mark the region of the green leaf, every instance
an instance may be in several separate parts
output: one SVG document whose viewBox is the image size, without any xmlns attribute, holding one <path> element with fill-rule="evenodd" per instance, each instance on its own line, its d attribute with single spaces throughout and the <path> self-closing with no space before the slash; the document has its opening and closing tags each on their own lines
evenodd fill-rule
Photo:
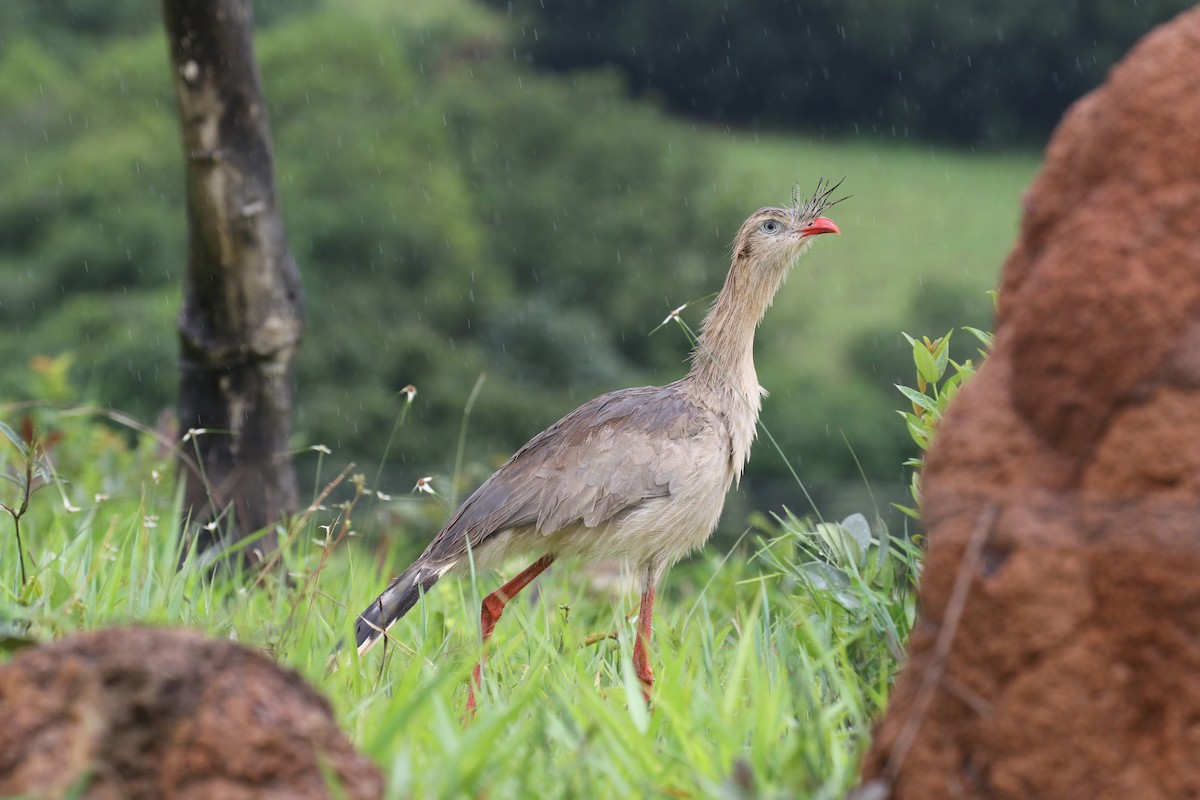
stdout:
<svg viewBox="0 0 1200 800">
<path fill-rule="evenodd" d="M 930 383 L 936 383 L 940 377 L 934 357 L 926 346 L 920 342 L 916 342 L 913 347 L 913 358 L 918 372 L 920 376 Z"/>
<path fill-rule="evenodd" d="M 945 412 L 953 398 L 957 395 L 962 385 L 960 381 L 954 381 L 946 384 L 938 397 L 936 413 L 938 417 L 942 416 Z"/>
<path fill-rule="evenodd" d="M 50 592 L 50 604 L 52 608 L 58 608 L 64 605 L 73 597 L 75 592 L 73 586 L 61 573 L 55 572 L 53 575 L 52 584 Z"/>
<path fill-rule="evenodd" d="M 923 450 L 927 450 L 930 444 L 930 440 L 924 428 L 915 424 L 910 420 L 907 427 L 915 443 Z"/>
<path fill-rule="evenodd" d="M 969 359 L 961 363 L 950 361 L 950 365 L 954 367 L 955 371 L 955 375 L 960 381 L 973 375 L 976 371 L 975 364 Z"/>
<path fill-rule="evenodd" d="M 4 480 L 23 490 L 26 482 L 24 474 L 19 476 L 6 473 L 0 473 L 0 480 Z M 902 414 L 905 412 L 898 412 Z"/>
<path fill-rule="evenodd" d="M 812 589 L 829 597 L 837 602 L 846 609 L 856 609 L 861 605 L 861 601 L 851 592 L 851 580 L 844 571 L 824 562 L 813 561 L 798 565 L 799 576 L 806 580 Z"/>
<path fill-rule="evenodd" d="M 937 412 L 937 405 L 935 400 L 927 395 L 907 386 L 896 384 L 895 387 L 907 398 L 915 405 L 931 412 Z"/>
<path fill-rule="evenodd" d="M 0 434 L 5 438 L 15 447 L 16 447 L 23 457 L 27 455 L 27 447 L 23 440 L 5 423 L 0 422 Z"/>
<path fill-rule="evenodd" d="M 22 588 L 19 597 L 19 602 L 25 605 L 31 605 L 44 596 L 44 588 L 40 579 L 38 576 L 33 576 L 29 580 Z"/>
<path fill-rule="evenodd" d="M 872 534 L 870 525 L 862 513 L 854 513 L 842 520 L 840 527 L 849 534 L 861 551 L 866 551 L 876 544 L 875 538 Z"/>
<path fill-rule="evenodd" d="M 994 338 L 994 334 L 969 326 L 963 326 L 963 329 L 975 336 L 989 351 L 993 346 Z"/>
<path fill-rule="evenodd" d="M 952 331 L 946 333 L 938 342 L 934 352 L 935 363 L 937 371 L 939 377 L 944 374 L 949 360 L 949 347 Z"/>
</svg>

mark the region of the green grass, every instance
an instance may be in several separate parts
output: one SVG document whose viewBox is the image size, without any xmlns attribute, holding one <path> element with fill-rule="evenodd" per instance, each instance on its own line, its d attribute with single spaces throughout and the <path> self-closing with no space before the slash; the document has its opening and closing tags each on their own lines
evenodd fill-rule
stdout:
<svg viewBox="0 0 1200 800">
<path fill-rule="evenodd" d="M 22 581 L 11 517 L 0 513 L 0 663 L 22 644 L 131 621 L 192 627 L 260 649 L 299 671 L 330 697 L 345 731 L 386 770 L 389 797 L 840 797 L 853 782 L 872 718 L 884 704 L 913 614 L 914 551 L 890 539 L 885 550 L 834 527 L 816 527 L 793 518 L 761 525 L 729 553 L 711 547 L 671 572 L 661 590 L 655 622 L 655 709 L 647 713 L 630 666 L 636 591 L 601 588 L 571 563 L 557 565 L 511 606 L 496 631 L 478 717 L 464 728 L 465 683 L 478 653 L 478 599 L 501 583 L 497 575 L 443 582 L 391 632 L 395 641 L 360 660 L 351 646 L 353 620 L 446 513 L 422 497 L 318 510 L 282 537 L 281 568 L 256 586 L 248 575 L 208 580 L 193 562 L 177 570 L 179 514 L 171 467 L 148 440 L 80 415 L 42 410 L 34 413 L 42 432 L 64 435 L 51 451 L 58 483 L 37 491 L 21 524 L 30 581 Z M 818 177 L 841 179 L 852 198 L 833 210 L 844 236 L 824 238 L 798 268 L 765 320 L 757 346 L 759 372 L 780 403 L 811 372 L 833 383 L 844 377 L 847 348 L 866 329 L 921 330 L 906 314 L 927 285 L 945 284 L 985 302 L 1015 231 L 1020 196 L 1038 162 L 1034 154 L 976 155 L 917 146 L 716 132 L 679 122 L 678 135 L 717 139 L 720 156 L 713 165 L 713 189 L 741 207 L 788 200 L 795 181 L 810 192 Z M 78 397 L 65 377 L 69 358 L 34 377 L 30 397 Z M 0 473 L 20 474 L 18 449 L 0 437 Z M 0 503 L 17 500 L 19 485 L 0 480 Z M 0 420 L 15 426 L 25 411 L 0 405 Z M 385 531 L 391 547 L 367 546 L 367 531 Z M 315 497 L 333 476 L 328 464 L 309 493 Z M 418 11 L 436 21 L 441 5 L 422 1 Z M 612 631 L 618 636 L 588 645 L 589 636 Z M 754 460 L 775 459 L 762 441 Z M 816 462 L 829 458 L 829 451 L 802 454 Z M 685 315 L 698 325 L 703 303 Z M 836 432 L 841 420 L 821 417 Z"/>
<path fill-rule="evenodd" d="M 21 526 L 30 580 L 22 582 L 11 517 L 0 513 L 0 662 L 22 644 L 131 621 L 192 627 L 263 650 L 301 673 L 330 697 L 343 728 L 386 771 L 389 797 L 840 797 L 853 784 L 872 720 L 884 705 L 914 613 L 911 585 L 918 568 L 916 551 L 902 539 L 865 539 L 837 526 L 816 526 L 790 516 L 761 524 L 728 553 L 712 547 L 672 571 L 661 590 L 655 622 L 655 708 L 647 712 L 630 664 L 636 594 L 632 587 L 612 589 L 571 563 L 558 564 L 507 610 L 494 639 L 477 718 L 462 725 L 466 681 L 479 654 L 478 600 L 502 581 L 498 575 L 442 582 L 392 632 L 393 641 L 360 660 L 351 645 L 353 620 L 447 512 L 420 494 L 384 503 L 364 494 L 355 504 L 318 509 L 284 534 L 280 568 L 256 584 L 249 575 L 210 579 L 192 562 L 178 571 L 179 510 L 169 460 L 147 439 L 81 414 L 42 409 L 32 412 L 41 432 L 62 434 L 52 451 L 56 481 L 36 492 Z M 760 335 L 759 360 L 763 376 L 814 370 L 837 380 L 848 342 L 868 325 L 907 329 L 901 301 L 926 282 L 951 282 L 982 294 L 992 286 L 1018 216 L 1017 197 L 1036 164 L 1032 156 L 971 156 L 910 148 L 723 135 L 728 160 L 716 189 L 785 201 L 795 180 L 845 176 L 852 198 L 835 210 L 843 237 L 821 242 L 781 294 Z M 70 362 L 59 358 L 34 370 L 34 397 L 76 397 L 65 376 Z M 0 470 L 18 480 L 0 483 L 0 503 L 19 502 L 20 458 L 17 447 L 0 438 Z M 0 419 L 16 427 L 26 409 L 0 405 Z M 316 498 L 334 473 L 327 463 L 309 492 Z M 388 545 L 365 533 L 387 531 Z M 774 458 L 763 441 L 757 459 Z"/>
<path fill-rule="evenodd" d="M 870 540 L 831 526 L 813 527 L 790 517 L 771 527 L 772 544 L 755 531 L 730 555 L 710 551 L 672 571 L 661 593 L 655 623 L 655 708 L 648 714 L 631 668 L 634 591 L 593 588 L 593 579 L 569 563 L 557 565 L 525 596 L 510 605 L 494 639 L 477 719 L 462 726 L 466 679 L 478 654 L 478 601 L 499 582 L 496 575 L 442 582 L 392 632 L 394 642 L 359 659 L 351 645 L 352 619 L 402 564 L 394 560 L 383 566 L 353 531 L 375 524 L 372 497 L 316 511 L 284 535 L 280 566 L 255 587 L 250 575 L 208 579 L 192 560 L 177 571 L 179 510 L 168 467 L 149 440 L 130 447 L 125 435 L 84 415 L 36 411 L 39 429 L 62 437 L 52 450 L 58 482 L 36 491 L 21 526 L 31 577 L 22 587 L 11 518 L 0 514 L 0 650 L 127 621 L 192 627 L 263 650 L 299 671 L 330 697 L 345 731 L 386 770 L 389 797 L 840 796 L 853 782 L 871 718 L 883 705 L 913 613 L 914 552 L 891 539 Z M 19 449 L 0 439 L 0 470 L 21 474 Z M 20 493 L 20 480 L 0 484 L 0 500 L 11 506 Z M 588 636 L 612 631 L 617 637 L 588 645 Z"/>
</svg>

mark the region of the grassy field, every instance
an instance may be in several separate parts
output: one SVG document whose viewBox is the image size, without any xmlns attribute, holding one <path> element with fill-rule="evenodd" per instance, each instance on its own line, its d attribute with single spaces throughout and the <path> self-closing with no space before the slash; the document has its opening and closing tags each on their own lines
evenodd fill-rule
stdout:
<svg viewBox="0 0 1200 800">
<path fill-rule="evenodd" d="M 20 525 L 29 579 L 23 584 L 12 517 L 0 513 L 0 661 L 28 642 L 130 621 L 192 627 L 263 650 L 302 673 L 331 698 L 345 730 L 388 774 L 388 797 L 514 797 L 687 796 L 837 797 L 852 783 L 871 717 L 881 708 L 915 609 L 911 589 L 918 563 L 911 548 L 858 524 L 814 526 L 794 520 L 764 525 L 729 553 L 709 552 L 674 570 L 660 596 L 656 626 L 654 711 L 648 713 L 629 663 L 636 597 L 624 581 L 558 564 L 508 612 L 497 630 L 477 719 L 462 726 L 465 683 L 478 652 L 478 599 L 497 585 L 495 575 L 442 583 L 392 631 L 393 640 L 360 660 L 350 646 L 352 619 L 402 564 L 361 546 L 358 531 L 377 525 L 377 501 L 367 488 L 347 505 L 312 510 L 287 530 L 279 564 L 258 587 L 248 574 L 209 579 L 193 558 L 177 571 L 179 514 L 168 463 L 149 438 L 134 444 L 89 413 L 36 411 L 39 427 L 55 437 L 53 479 L 35 492 Z M 13 442 L 0 440 L 0 470 L 16 479 L 3 484 L 1 503 L 19 507 L 24 457 Z"/>
<path fill-rule="evenodd" d="M 840 797 L 853 782 L 872 718 L 884 705 L 914 613 L 912 584 L 920 565 L 911 545 L 852 523 L 846 528 L 763 516 L 732 549 L 711 548 L 669 574 L 655 618 L 655 710 L 645 708 L 629 663 L 637 596 L 628 582 L 558 564 L 507 612 L 494 640 L 479 714 L 471 725 L 461 725 L 466 680 L 479 653 L 478 600 L 499 583 L 496 575 L 442 583 L 392 631 L 395 641 L 359 659 L 349 644 L 353 618 L 401 566 L 414 544 L 367 548 L 368 534 L 384 529 L 390 542 L 427 537 L 448 511 L 422 495 L 380 504 L 368 485 L 350 505 L 313 509 L 285 533 L 280 565 L 257 589 L 248 575 L 208 580 L 194 562 L 176 571 L 179 516 L 169 462 L 152 441 L 90 414 L 0 406 L 0 419 L 15 427 L 25 414 L 60 440 L 52 450 L 56 479 L 36 492 L 21 527 L 30 581 L 22 584 L 12 518 L 0 515 L 0 661 L 23 643 L 129 621 L 193 627 L 264 650 L 299 671 L 330 697 L 347 732 L 387 772 L 389 797 Z M 782 293 L 760 339 L 760 371 L 787 392 L 786 374 L 799 365 L 836 377 L 846 343 L 868 324 L 905 328 L 902 303 L 928 281 L 947 281 L 979 294 L 991 287 L 1015 227 L 1019 194 L 1036 164 L 1031 156 L 977 157 L 931 150 L 708 133 L 724 139 L 730 177 L 714 189 L 786 201 L 795 178 L 847 177 L 844 189 L 855 196 L 835 209 L 844 236 L 820 244 Z M 0 471 L 19 476 L 22 459 L 17 445 L 0 438 Z M 342 467 L 326 463 L 309 492 L 315 499 Z M 19 481 L 0 484 L 0 503 L 19 500 Z M 398 530 L 395 519 L 422 520 L 413 531 Z"/>
</svg>

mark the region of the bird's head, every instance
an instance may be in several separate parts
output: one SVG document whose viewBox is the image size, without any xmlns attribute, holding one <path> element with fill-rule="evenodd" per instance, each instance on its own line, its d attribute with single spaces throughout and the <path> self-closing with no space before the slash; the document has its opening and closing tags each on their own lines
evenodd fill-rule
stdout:
<svg viewBox="0 0 1200 800">
<path fill-rule="evenodd" d="M 735 241 L 734 252 L 735 258 L 752 260 L 764 268 L 787 270 L 811 245 L 815 236 L 827 233 L 840 233 L 838 226 L 830 219 L 823 215 L 829 207 L 846 198 L 830 201 L 830 196 L 840 184 L 826 185 L 824 181 L 819 181 L 816 189 L 811 197 L 806 198 L 797 192 L 789 208 L 764 208 L 755 212 L 743 223 Z"/>
</svg>

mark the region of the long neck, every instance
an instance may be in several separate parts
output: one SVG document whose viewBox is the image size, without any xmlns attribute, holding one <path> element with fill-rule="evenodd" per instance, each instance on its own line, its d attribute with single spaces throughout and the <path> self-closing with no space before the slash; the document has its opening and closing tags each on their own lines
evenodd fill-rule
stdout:
<svg viewBox="0 0 1200 800">
<path fill-rule="evenodd" d="M 704 321 L 697 346 L 692 355 L 693 363 L 689 377 L 700 386 L 715 393 L 731 390 L 745 400 L 754 411 L 755 419 L 759 405 L 759 388 L 753 361 L 754 334 L 783 279 L 784 271 L 750 264 L 746 258 L 739 256 L 734 260 L 725 284 Z"/>
</svg>

